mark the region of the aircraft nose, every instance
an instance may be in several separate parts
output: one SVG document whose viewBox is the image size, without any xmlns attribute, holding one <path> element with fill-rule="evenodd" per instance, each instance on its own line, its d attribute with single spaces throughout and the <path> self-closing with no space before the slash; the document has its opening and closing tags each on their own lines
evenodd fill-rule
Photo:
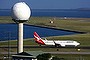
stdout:
<svg viewBox="0 0 90 60">
<path fill-rule="evenodd" d="M 77 45 L 80 45 L 80 43 L 77 43 Z"/>
</svg>

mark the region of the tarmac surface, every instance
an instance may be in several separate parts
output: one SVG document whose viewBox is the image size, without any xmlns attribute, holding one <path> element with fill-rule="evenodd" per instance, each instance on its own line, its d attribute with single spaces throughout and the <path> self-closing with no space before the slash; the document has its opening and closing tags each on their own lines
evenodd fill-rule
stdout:
<svg viewBox="0 0 90 60">
<path fill-rule="evenodd" d="M 42 52 L 44 53 L 57 54 L 78 54 L 85 55 L 83 54 L 90 55 L 90 52 Z M 8 54 L 8 52 L 0 52 L 0 54 Z M 9 52 L 9 54 L 17 54 L 17 52 Z"/>
<path fill-rule="evenodd" d="M 86 49 L 90 49 L 90 46 L 83 46 L 71 47 L 73 46 L 69 47 L 71 46 L 67 47 L 69 46 L 65 47 L 59 47 L 51 46 L 47 46 L 41 45 L 43 46 L 34 45 L 30 45 L 32 46 L 24 46 L 24 48 L 77 48 Z M 0 46 L 0 48 L 17 48 L 17 46 Z"/>
<path fill-rule="evenodd" d="M 61 47 L 49 46 L 41 46 L 33 45 L 31 46 L 24 46 L 24 48 L 47 48 L 45 49 L 50 48 L 75 48 L 86 49 L 90 49 L 90 46 L 84 46 L 72 47 Z M 58 54 L 90 54 L 90 52 L 78 52 L 80 51 L 76 52 L 61 52 L 58 51 L 54 52 L 43 52 L 45 53 Z M 17 46 L 1 46 L 0 48 L 17 48 Z M 8 54 L 8 52 L 4 52 L 0 52 L 0 54 Z M 18 52 L 9 52 L 11 54 L 16 54 Z"/>
<path fill-rule="evenodd" d="M 57 54 L 90 54 L 90 52 L 44 52 L 46 53 Z"/>
</svg>

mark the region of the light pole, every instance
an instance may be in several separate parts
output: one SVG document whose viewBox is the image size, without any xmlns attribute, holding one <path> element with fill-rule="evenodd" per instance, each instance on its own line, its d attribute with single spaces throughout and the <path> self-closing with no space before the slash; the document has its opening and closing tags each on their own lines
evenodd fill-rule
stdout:
<svg viewBox="0 0 90 60">
<path fill-rule="evenodd" d="M 10 59 L 10 41 L 11 33 L 9 32 L 7 32 L 8 36 L 8 60 Z"/>
<path fill-rule="evenodd" d="M 14 20 L 17 24 L 18 22 L 18 53 L 23 52 L 23 23 L 27 21 L 27 19 L 28 21 L 31 14 L 31 11 L 28 5 L 24 2 L 19 2 L 17 3 L 13 6 L 11 10 L 12 10 L 12 20 Z"/>
</svg>

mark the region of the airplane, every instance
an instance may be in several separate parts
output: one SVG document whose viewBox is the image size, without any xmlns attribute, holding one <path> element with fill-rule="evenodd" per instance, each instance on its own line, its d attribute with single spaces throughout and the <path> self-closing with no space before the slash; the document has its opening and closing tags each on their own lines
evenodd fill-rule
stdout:
<svg viewBox="0 0 90 60">
<path fill-rule="evenodd" d="M 45 37 L 45 40 L 41 38 L 40 37 L 37 33 L 38 32 L 34 32 L 34 38 L 35 42 L 41 45 L 51 45 L 56 47 L 60 47 L 73 46 L 75 47 L 81 44 L 76 41 L 68 40 L 63 41 L 62 39 L 62 41 L 58 40 L 57 41 L 55 40 L 47 40 Z"/>
</svg>

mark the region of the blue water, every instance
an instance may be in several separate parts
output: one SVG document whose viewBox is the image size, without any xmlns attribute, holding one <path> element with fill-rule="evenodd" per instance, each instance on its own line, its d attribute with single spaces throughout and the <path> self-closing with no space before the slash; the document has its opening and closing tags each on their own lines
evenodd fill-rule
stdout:
<svg viewBox="0 0 90 60">
<path fill-rule="evenodd" d="M 71 17 L 78 18 L 76 17 L 81 18 L 90 18 L 90 10 L 85 10 L 71 9 L 33 9 L 31 10 L 32 12 L 31 16 L 39 16 L 39 17 L 43 16 L 56 17 Z M 8 9 L 4 10 L 6 9 L 2 10 L 4 9 L 0 10 L 0 16 L 10 16 L 11 15 L 11 11 Z"/>
<path fill-rule="evenodd" d="M 42 37 L 55 36 L 61 36 L 66 35 L 77 34 L 79 33 L 65 31 L 52 29 L 48 28 L 37 27 L 28 25 L 24 25 L 24 38 L 33 38 L 33 32 L 35 32 L 35 31 Z M 9 40 L 17 39 L 18 31 L 17 33 L 18 29 L 17 30 L 18 26 L 17 24 L 0 24 L 0 41 L 4 40 L 2 41 L 6 40 L 11 39 Z"/>
</svg>

